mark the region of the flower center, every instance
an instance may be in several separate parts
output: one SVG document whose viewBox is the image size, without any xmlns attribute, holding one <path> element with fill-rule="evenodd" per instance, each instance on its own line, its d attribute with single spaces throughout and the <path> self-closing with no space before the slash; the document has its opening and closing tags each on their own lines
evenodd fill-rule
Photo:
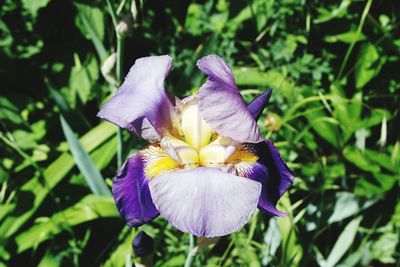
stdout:
<svg viewBox="0 0 400 267">
<path fill-rule="evenodd" d="M 181 130 L 183 136 L 182 140 L 176 138 L 171 136 L 164 136 L 161 141 L 160 145 L 169 156 L 170 157 L 185 167 L 212 166 L 222 166 L 229 157 L 236 151 L 239 146 L 239 143 L 228 138 L 217 135 L 203 119 L 199 111 L 196 97 L 181 105 Z"/>
</svg>

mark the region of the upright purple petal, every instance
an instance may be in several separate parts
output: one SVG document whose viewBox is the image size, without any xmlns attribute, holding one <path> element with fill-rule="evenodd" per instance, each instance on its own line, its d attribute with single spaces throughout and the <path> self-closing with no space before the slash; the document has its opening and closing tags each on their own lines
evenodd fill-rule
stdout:
<svg viewBox="0 0 400 267">
<path fill-rule="evenodd" d="M 251 174 L 248 178 L 260 182 L 262 185 L 262 190 L 259 201 L 258 206 L 263 212 L 276 216 L 283 216 L 287 214 L 276 210 L 276 204 L 279 199 L 288 189 L 292 185 L 294 177 L 287 165 L 286 165 L 278 151 L 270 140 L 265 141 L 256 145 L 257 154 L 259 158 L 258 162 L 253 166 Z"/>
<path fill-rule="evenodd" d="M 201 58 L 197 63 L 197 67 L 208 76 L 207 82 L 202 85 L 199 91 L 199 109 L 203 118 L 217 133 L 221 135 L 243 143 L 245 142 L 256 143 L 263 140 L 256 122 L 247 107 L 237 88 L 231 71 L 229 67 L 222 58 L 216 55 L 212 55 Z"/>
<path fill-rule="evenodd" d="M 272 89 L 268 89 L 260 95 L 258 96 L 249 103 L 247 107 L 251 114 L 253 118 L 257 121 L 261 115 L 265 107 L 268 103 L 272 93 Z"/>
<path fill-rule="evenodd" d="M 109 121 L 119 126 L 135 133 L 139 136 L 152 142 L 160 140 L 164 131 L 171 128 L 171 117 L 174 111 L 173 106 L 164 88 L 164 81 L 170 71 L 173 59 L 166 55 L 164 56 L 154 56 L 137 59 L 135 63 L 130 70 L 118 92 L 103 106 L 98 114 L 99 117 Z"/>
<path fill-rule="evenodd" d="M 126 221 L 129 226 L 134 227 L 140 226 L 160 215 L 153 203 L 149 189 L 149 181 L 144 172 L 144 163 L 141 155 L 137 154 L 129 158 L 124 164 L 114 180 L 112 190 L 116 205 L 121 215 Z"/>
<path fill-rule="evenodd" d="M 150 181 L 150 189 L 153 200 L 161 215 L 167 219 L 174 226 L 184 232 L 188 232 L 198 236 L 213 237 L 226 235 L 239 230 L 247 222 L 257 206 L 261 190 L 261 184 L 245 178 L 226 173 L 216 168 L 201 167 L 182 171 L 166 173 L 157 176 Z"/>
</svg>

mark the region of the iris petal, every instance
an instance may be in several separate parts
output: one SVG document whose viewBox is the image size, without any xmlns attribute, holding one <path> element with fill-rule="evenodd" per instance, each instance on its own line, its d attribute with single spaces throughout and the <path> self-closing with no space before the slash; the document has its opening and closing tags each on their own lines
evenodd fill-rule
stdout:
<svg viewBox="0 0 400 267">
<path fill-rule="evenodd" d="M 199 93 L 199 109 L 204 120 L 219 134 L 242 143 L 246 142 L 255 143 L 262 141 L 259 129 L 255 120 L 252 116 L 241 96 L 237 88 L 231 71 L 229 67 L 222 58 L 216 55 L 211 55 L 200 59 L 197 64 L 201 71 L 208 75 L 208 81 L 201 86 Z"/>
<path fill-rule="evenodd" d="M 271 215 L 280 216 L 286 215 L 286 213 L 281 212 L 276 209 L 276 204 L 279 199 L 288 189 L 292 185 L 294 177 L 290 170 L 282 158 L 280 154 L 271 141 L 267 140 L 267 141 L 260 143 L 256 145 L 257 154 L 259 158 L 258 162 L 251 167 L 251 172 L 247 177 L 262 184 L 262 190 L 259 202 L 259 207 L 262 211 Z"/>
<path fill-rule="evenodd" d="M 163 84 L 172 66 L 172 58 L 166 56 L 154 56 L 137 59 L 135 63 L 130 70 L 118 92 L 103 106 L 98 114 L 99 117 L 109 121 L 119 126 L 135 133 L 139 136 L 151 142 L 158 141 L 162 138 L 163 132 L 171 128 L 172 122 L 172 116 L 174 116 L 174 108 L 166 92 Z"/>
<path fill-rule="evenodd" d="M 247 222 L 257 206 L 261 190 L 261 184 L 252 180 L 226 173 L 216 168 L 201 167 L 182 171 L 166 173 L 160 175 L 151 180 L 149 184 L 152 197 L 155 204 L 162 215 L 175 227 L 184 232 L 188 232 L 198 236 L 212 237 L 226 235 L 239 230 Z"/>
<path fill-rule="evenodd" d="M 268 89 L 260 95 L 258 96 L 249 103 L 247 107 L 251 114 L 253 118 L 257 121 L 261 115 L 265 107 L 268 103 L 272 93 L 272 89 Z"/>
<path fill-rule="evenodd" d="M 134 155 L 126 161 L 117 175 L 114 180 L 112 190 L 116 205 L 121 215 L 127 222 L 128 226 L 138 227 L 149 221 L 150 221 L 160 214 L 154 205 L 151 196 L 148 185 L 149 181 L 144 172 L 144 158 L 140 155 Z"/>
</svg>

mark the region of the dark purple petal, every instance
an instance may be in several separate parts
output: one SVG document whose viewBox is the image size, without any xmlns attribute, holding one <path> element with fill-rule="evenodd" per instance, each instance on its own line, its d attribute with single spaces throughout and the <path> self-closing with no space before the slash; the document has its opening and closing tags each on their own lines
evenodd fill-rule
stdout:
<svg viewBox="0 0 400 267">
<path fill-rule="evenodd" d="M 143 257 L 148 255 L 152 255 L 154 252 L 154 242 L 153 238 L 152 238 L 143 231 L 140 231 L 133 240 L 132 245 L 135 257 Z"/>
<path fill-rule="evenodd" d="M 175 172 L 165 173 L 155 177 L 149 183 L 152 197 L 156 206 L 159 210 L 161 215 L 167 219 L 173 226 L 184 232 L 188 232 L 198 236 L 213 237 L 226 235 L 241 229 L 246 222 L 247 222 L 257 206 L 261 190 L 261 184 L 252 180 L 226 173 L 216 168 L 201 167 Z"/>
<path fill-rule="evenodd" d="M 199 91 L 199 109 L 204 120 L 219 134 L 242 143 L 247 142 L 252 143 L 256 143 L 263 140 L 256 122 L 253 118 L 237 88 L 231 71 L 229 67 L 222 58 L 216 55 L 212 55 L 201 58 L 197 63 L 197 67 L 208 76 L 207 82 L 202 85 Z"/>
<path fill-rule="evenodd" d="M 247 178 L 260 182 L 262 185 L 262 190 L 258 205 L 258 207 L 264 212 L 276 216 L 283 216 L 287 214 L 276 210 L 276 204 L 279 199 L 288 189 L 292 185 L 294 177 L 287 165 L 286 165 L 278 151 L 270 140 L 265 141 L 256 145 L 257 154 L 259 158 L 258 162 L 253 167 L 251 175 Z"/>
<path fill-rule="evenodd" d="M 260 95 L 258 96 L 249 103 L 247 107 L 251 114 L 253 118 L 257 121 L 261 115 L 265 107 L 268 103 L 272 93 L 272 89 L 268 89 Z"/>
<path fill-rule="evenodd" d="M 159 212 L 154 205 L 151 196 L 148 185 L 149 181 L 144 172 L 144 164 L 142 156 L 137 154 L 129 158 L 124 164 L 114 180 L 112 190 L 116 205 L 121 215 L 126 221 L 129 226 L 134 227 L 140 226 L 158 216 Z"/>
<path fill-rule="evenodd" d="M 164 88 L 164 81 L 170 71 L 172 64 L 172 58 L 166 56 L 154 56 L 137 59 L 126 77 L 124 82 L 116 94 L 103 106 L 98 114 L 99 117 L 109 121 L 119 126 L 135 133 L 139 136 L 151 142 L 160 140 L 165 130 L 171 129 L 171 118 L 174 114 L 173 106 Z"/>
</svg>

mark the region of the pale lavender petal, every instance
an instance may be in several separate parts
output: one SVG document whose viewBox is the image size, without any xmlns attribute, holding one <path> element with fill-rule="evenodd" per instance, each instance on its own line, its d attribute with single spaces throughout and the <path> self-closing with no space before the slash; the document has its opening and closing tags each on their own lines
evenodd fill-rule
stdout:
<svg viewBox="0 0 400 267">
<path fill-rule="evenodd" d="M 212 55 L 201 58 L 196 65 L 208 76 L 207 82 L 202 85 L 199 91 L 199 109 L 203 118 L 217 133 L 221 135 L 243 143 L 244 142 L 256 143 L 263 140 L 256 122 L 247 107 L 237 88 L 231 71 L 229 67 L 222 58 L 216 55 Z"/>
<path fill-rule="evenodd" d="M 272 93 L 272 89 L 268 89 L 260 95 L 258 96 L 249 103 L 247 107 L 251 114 L 253 118 L 257 121 L 261 115 L 265 107 L 268 103 Z"/>
<path fill-rule="evenodd" d="M 226 235 L 241 229 L 248 220 L 256 208 L 259 198 L 261 190 L 261 184 L 252 180 L 226 173 L 216 168 L 211 168 L 201 167 L 182 171 L 161 174 L 150 181 L 150 189 L 153 200 L 161 215 L 167 219 L 174 226 L 184 232 L 188 232 L 198 236 L 213 237 Z"/>
<path fill-rule="evenodd" d="M 288 189 L 292 185 L 294 177 L 288 167 L 283 160 L 278 151 L 270 140 L 263 142 L 256 145 L 257 153 L 259 160 L 252 168 L 251 174 L 247 177 L 253 180 L 260 182 L 262 185 L 262 190 L 259 201 L 258 206 L 263 212 L 276 216 L 284 216 L 288 214 L 281 212 L 276 209 L 276 204 L 279 199 Z"/>
<path fill-rule="evenodd" d="M 99 117 L 109 121 L 119 126 L 135 133 L 140 137 L 144 138 L 151 142 L 160 140 L 164 131 L 171 128 L 171 117 L 175 115 L 173 105 L 164 88 L 164 81 L 170 71 L 173 59 L 166 55 L 164 56 L 154 56 L 137 59 L 135 63 L 130 70 L 118 92 L 103 106 L 98 114 Z"/>
<path fill-rule="evenodd" d="M 115 202 L 120 214 L 126 221 L 129 226 L 136 227 L 140 226 L 160 215 L 153 203 L 149 189 L 149 181 L 144 172 L 144 163 L 141 155 L 134 155 L 126 161 L 117 175 L 114 180 L 112 190 Z"/>
</svg>

